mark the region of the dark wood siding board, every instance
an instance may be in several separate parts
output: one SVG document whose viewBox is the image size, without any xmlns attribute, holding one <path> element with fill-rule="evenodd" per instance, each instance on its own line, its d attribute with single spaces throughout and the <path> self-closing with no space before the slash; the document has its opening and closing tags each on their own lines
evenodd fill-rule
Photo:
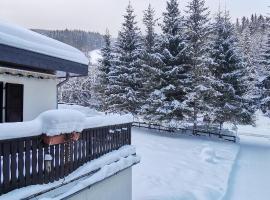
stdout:
<svg viewBox="0 0 270 200">
<path fill-rule="evenodd" d="M 65 167 L 64 158 L 65 160 L 64 151 L 64 147 L 65 149 L 64 144 L 60 144 L 60 178 L 64 178 L 64 167 L 65 169 L 64 165 Z"/>
<path fill-rule="evenodd" d="M 86 134 L 82 133 L 81 143 L 82 149 L 81 162 L 84 163 L 85 161 L 85 135 Z"/>
<path fill-rule="evenodd" d="M 30 157 L 31 149 L 31 140 L 29 139 L 28 138 L 25 142 L 25 173 L 26 185 L 30 185 L 31 183 L 31 176 L 30 171 L 31 161 Z"/>
<path fill-rule="evenodd" d="M 13 47 L 12 47 L 6 45 L 0 44 L 0 63 L 7 64 L 22 66 L 27 66 L 31 68 L 46 70 L 61 71 L 83 75 L 87 76 L 88 74 L 88 65 L 82 64 L 75 62 L 62 59 L 30 51 Z"/>
<path fill-rule="evenodd" d="M 89 137 L 89 160 L 92 160 L 93 158 L 93 129 L 91 129 L 88 131 Z"/>
<path fill-rule="evenodd" d="M 106 127 L 104 127 L 102 128 L 103 132 L 103 142 L 104 150 L 104 154 L 106 154 L 107 150 L 107 138 Z"/>
<path fill-rule="evenodd" d="M 43 144 L 39 138 L 38 147 L 38 182 L 39 184 L 43 184 L 44 182 L 44 176 L 43 165 L 44 153 Z"/>
<path fill-rule="evenodd" d="M 49 149 L 48 145 L 45 145 L 44 150 L 44 182 L 45 184 L 49 183 L 49 178 L 50 174 L 49 173 L 47 169 L 46 171 L 45 158 L 46 154 L 49 154 Z"/>
<path fill-rule="evenodd" d="M 57 182 L 60 178 L 60 162 L 59 164 L 60 156 L 60 148 L 59 150 L 60 145 L 58 144 L 56 144 L 55 147 L 55 179 Z"/>
<path fill-rule="evenodd" d="M 89 161 L 89 154 L 90 150 L 89 143 L 90 139 L 89 135 L 89 131 L 84 131 L 84 132 L 86 139 L 86 156 L 85 160 L 88 161 Z"/>
<path fill-rule="evenodd" d="M 74 144 L 74 159 L 73 168 L 74 170 L 78 168 L 78 141 L 75 141 Z"/>
<path fill-rule="evenodd" d="M 81 154 L 82 156 L 81 152 L 82 148 L 81 139 L 79 139 L 78 142 L 78 166 L 81 166 Z"/>
<path fill-rule="evenodd" d="M 73 166 L 74 158 L 74 141 L 71 141 L 70 144 L 70 160 L 69 167 L 69 171 L 72 172 L 74 171 L 74 164 Z"/>
<path fill-rule="evenodd" d="M 64 146 L 64 164 L 65 162 L 64 167 L 64 175 L 67 176 L 68 174 L 69 168 L 69 164 L 68 166 L 69 162 L 69 143 L 65 143 Z"/>
<path fill-rule="evenodd" d="M 3 178 L 4 192 L 6 192 L 10 191 L 11 188 L 9 187 L 11 186 L 10 183 L 10 143 L 5 142 L 3 146 Z"/>
<path fill-rule="evenodd" d="M 98 158 L 97 157 L 97 133 L 95 128 L 93 131 L 93 151 L 94 159 Z"/>
<path fill-rule="evenodd" d="M 24 141 L 22 140 L 20 141 L 18 141 L 18 181 L 19 187 L 24 187 L 25 185 L 24 167 Z"/>
<path fill-rule="evenodd" d="M 55 145 L 51 145 L 49 149 L 50 149 L 50 154 L 52 157 L 51 168 L 51 172 L 49 177 L 49 181 L 52 182 L 55 180 Z"/>
<path fill-rule="evenodd" d="M 11 179 L 12 189 L 14 189 L 18 187 L 17 182 L 17 155 L 18 150 L 17 143 L 16 141 L 12 141 L 11 144 L 12 145 L 11 152 Z"/>
<path fill-rule="evenodd" d="M 37 174 L 37 169 L 38 163 L 37 165 L 38 159 L 37 160 L 38 152 L 38 138 L 36 137 L 32 139 L 32 158 L 31 156 L 32 162 L 31 161 L 32 165 L 32 170 L 31 174 L 32 174 L 31 184 L 35 184 L 38 183 Z"/>
</svg>

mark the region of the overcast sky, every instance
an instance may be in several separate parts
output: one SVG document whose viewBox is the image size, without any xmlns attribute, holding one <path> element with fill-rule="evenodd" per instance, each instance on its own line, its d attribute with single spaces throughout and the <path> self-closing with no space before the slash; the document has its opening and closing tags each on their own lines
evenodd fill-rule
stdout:
<svg viewBox="0 0 270 200">
<path fill-rule="evenodd" d="M 113 35 L 116 36 L 123 20 L 122 16 L 124 12 L 129 0 L 0 0 L 0 17 L 6 20 L 23 26 L 27 28 L 58 29 L 79 29 L 104 33 L 105 29 L 108 28 Z M 268 13 L 270 2 L 269 0 L 226 0 L 226 6 L 230 12 L 233 19 L 243 16 L 248 16 L 253 13 L 260 13 L 264 14 Z M 133 6 L 137 15 L 137 19 L 140 23 L 139 24 L 141 27 L 142 11 L 151 3 L 156 10 L 157 16 L 160 16 L 166 6 L 166 0 L 130 0 Z M 225 0 L 211 0 L 206 0 L 207 4 L 213 14 L 217 10 L 220 1 L 223 8 L 225 4 Z M 189 0 L 180 0 L 180 4 L 181 10 L 185 9 L 186 3 Z"/>
</svg>

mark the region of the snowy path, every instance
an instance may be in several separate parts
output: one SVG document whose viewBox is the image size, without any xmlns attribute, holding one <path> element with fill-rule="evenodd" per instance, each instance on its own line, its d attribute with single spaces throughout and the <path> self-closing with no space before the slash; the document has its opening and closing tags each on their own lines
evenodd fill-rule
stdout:
<svg viewBox="0 0 270 200">
<path fill-rule="evenodd" d="M 235 164 L 233 173 L 231 175 L 230 182 L 230 186 L 228 190 L 226 198 L 223 200 L 269 200 L 270 198 L 270 139 L 253 137 L 241 136 L 241 140 L 240 145 L 241 145 L 239 154 L 237 160 Z"/>
<path fill-rule="evenodd" d="M 132 132 L 132 143 L 136 146 L 137 152 L 142 158 L 141 163 L 133 167 L 133 200 L 216 200 L 222 198 L 227 190 L 227 185 L 232 167 L 239 149 L 237 145 L 231 143 L 217 142 L 197 138 L 164 136 L 169 134 L 164 132 L 162 136 L 156 132 L 147 130 L 134 128 Z"/>
</svg>

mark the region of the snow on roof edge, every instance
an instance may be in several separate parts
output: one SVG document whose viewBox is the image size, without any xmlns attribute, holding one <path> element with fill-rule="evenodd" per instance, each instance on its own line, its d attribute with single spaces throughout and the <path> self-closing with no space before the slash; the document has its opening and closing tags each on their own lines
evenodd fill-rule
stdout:
<svg viewBox="0 0 270 200">
<path fill-rule="evenodd" d="M 54 57 L 82 64 L 87 65 L 89 64 L 89 60 L 82 52 L 75 48 L 71 46 L 40 34 L 25 28 L 0 20 L 0 44 L 22 49 Z"/>
</svg>

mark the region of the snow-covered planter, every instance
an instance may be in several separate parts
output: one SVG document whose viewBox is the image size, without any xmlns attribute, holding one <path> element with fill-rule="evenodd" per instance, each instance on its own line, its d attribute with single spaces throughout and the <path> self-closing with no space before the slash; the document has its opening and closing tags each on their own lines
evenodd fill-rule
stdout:
<svg viewBox="0 0 270 200">
<path fill-rule="evenodd" d="M 48 136 L 45 134 L 42 135 L 43 142 L 46 144 L 51 145 L 60 144 L 72 141 L 76 141 L 79 140 L 80 136 L 80 133 L 76 132 L 75 132 L 68 134 L 64 134 L 52 136 Z"/>
<path fill-rule="evenodd" d="M 65 143 L 71 141 L 77 141 L 80 137 L 80 133 L 84 128 L 85 121 L 86 119 L 85 115 L 80 112 L 75 110 L 70 110 L 65 109 L 61 110 L 53 110 L 42 113 L 39 117 L 39 118 L 42 122 L 42 131 L 43 135 L 42 138 L 44 143 L 50 145 L 60 144 Z"/>
</svg>

